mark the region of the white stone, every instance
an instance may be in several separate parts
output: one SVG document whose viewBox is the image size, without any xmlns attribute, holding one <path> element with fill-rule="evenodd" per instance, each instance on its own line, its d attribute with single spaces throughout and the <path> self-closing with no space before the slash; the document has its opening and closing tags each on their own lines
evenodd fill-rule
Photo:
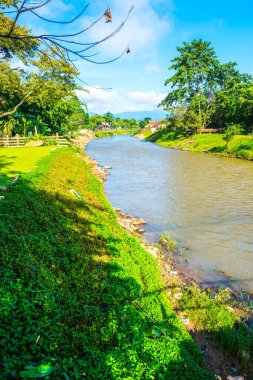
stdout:
<svg viewBox="0 0 253 380">
<path fill-rule="evenodd" d="M 178 300 L 182 298 L 183 297 L 183 293 L 179 292 L 174 294 L 174 298 Z"/>
</svg>

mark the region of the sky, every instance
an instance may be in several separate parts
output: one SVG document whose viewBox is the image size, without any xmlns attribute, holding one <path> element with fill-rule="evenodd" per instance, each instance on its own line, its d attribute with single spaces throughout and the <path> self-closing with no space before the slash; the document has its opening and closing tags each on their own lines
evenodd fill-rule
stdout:
<svg viewBox="0 0 253 380">
<path fill-rule="evenodd" d="M 76 32 L 93 22 L 104 13 L 106 8 L 110 7 L 112 14 L 112 23 L 105 23 L 103 19 L 85 33 L 76 38 L 76 41 L 85 42 L 97 41 L 111 33 L 125 19 L 131 6 L 134 8 L 121 31 L 113 37 L 89 52 L 98 54 L 91 59 L 102 62 L 119 56 L 129 46 L 131 52 L 114 62 L 106 65 L 95 64 L 81 60 L 75 63 L 80 71 L 80 78 L 91 86 L 80 85 L 88 91 L 78 90 L 78 95 L 80 99 L 87 103 L 89 111 L 103 114 L 108 111 L 115 113 L 129 111 L 150 110 L 155 109 L 158 103 L 165 97 L 169 90 L 164 84 L 165 80 L 173 74 L 168 69 L 171 59 L 178 55 L 176 46 L 181 46 L 184 41 L 188 42 L 200 38 L 211 43 L 221 63 L 232 61 L 238 63 L 238 69 L 242 72 L 253 74 L 253 0 L 214 0 L 210 1 L 196 0 L 109 0 L 105 2 L 101 0 L 91 0 L 86 12 L 74 23 L 67 25 L 56 25 L 44 22 L 34 16 L 24 17 L 22 22 L 36 33 L 58 33 L 63 34 Z M 41 16 L 57 20 L 68 20 L 75 16 L 87 4 L 82 0 L 52 0 L 49 4 L 38 11 Z"/>
</svg>

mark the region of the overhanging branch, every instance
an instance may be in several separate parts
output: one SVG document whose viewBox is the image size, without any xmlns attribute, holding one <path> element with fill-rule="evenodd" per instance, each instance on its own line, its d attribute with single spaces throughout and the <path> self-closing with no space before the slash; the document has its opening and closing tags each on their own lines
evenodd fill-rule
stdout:
<svg viewBox="0 0 253 380">
<path fill-rule="evenodd" d="M 14 114 L 21 105 L 25 102 L 27 98 L 31 95 L 32 91 L 27 94 L 26 95 L 20 102 L 20 103 L 17 104 L 12 111 L 9 111 L 2 114 L 0 114 L 0 118 L 3 118 L 10 115 Z"/>
</svg>

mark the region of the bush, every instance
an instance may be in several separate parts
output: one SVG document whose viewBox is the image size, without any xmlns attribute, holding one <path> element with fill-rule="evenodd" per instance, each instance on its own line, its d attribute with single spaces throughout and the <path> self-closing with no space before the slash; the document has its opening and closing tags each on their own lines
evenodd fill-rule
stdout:
<svg viewBox="0 0 253 380">
<path fill-rule="evenodd" d="M 232 136 L 239 135 L 241 132 L 242 128 L 240 124 L 236 124 L 233 123 L 229 124 L 228 124 L 225 132 L 224 139 L 227 143 L 234 137 Z"/>
</svg>

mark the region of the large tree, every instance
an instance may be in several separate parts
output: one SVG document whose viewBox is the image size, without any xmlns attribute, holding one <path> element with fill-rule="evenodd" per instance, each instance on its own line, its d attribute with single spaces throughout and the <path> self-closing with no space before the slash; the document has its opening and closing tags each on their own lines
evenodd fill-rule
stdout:
<svg viewBox="0 0 253 380">
<path fill-rule="evenodd" d="M 165 85 L 171 85 L 171 90 L 164 100 L 161 103 L 168 111 L 180 105 L 184 104 L 189 108 L 191 108 L 192 116 L 195 122 L 197 128 L 203 128 L 209 124 L 209 120 L 210 108 L 214 98 L 220 78 L 220 64 L 214 51 L 209 42 L 207 42 L 200 40 L 194 40 L 190 43 L 184 42 L 182 47 L 177 46 L 178 56 L 171 60 L 172 64 L 169 68 L 169 70 L 174 70 L 174 74 L 170 78 L 166 80 Z"/>
<path fill-rule="evenodd" d="M 212 120 L 213 124 L 221 128 L 223 128 L 232 123 L 240 124 L 242 129 L 248 132 L 248 131 L 252 129 L 253 118 L 252 89 L 253 87 L 252 76 L 247 74 L 241 74 L 237 68 L 237 64 L 233 62 L 229 62 L 229 63 L 221 65 L 220 69 L 221 77 L 221 83 L 215 97 L 215 103 L 213 109 Z"/>
<path fill-rule="evenodd" d="M 245 95 L 250 96 L 250 89 L 252 85 L 252 76 L 245 74 L 240 74 L 236 67 L 236 63 L 232 62 L 221 64 L 209 42 L 200 40 L 194 40 L 190 43 L 184 42 L 182 46 L 177 48 L 179 55 L 171 60 L 172 64 L 168 69 L 174 71 L 173 75 L 166 80 L 165 84 L 171 87 L 170 91 L 160 105 L 164 107 L 171 115 L 171 125 L 180 129 L 184 128 L 190 130 L 201 130 L 211 125 L 215 127 L 223 128 L 231 122 L 237 122 L 247 129 L 252 119 L 251 108 L 251 102 L 247 102 Z M 248 120 L 244 123 L 240 115 L 244 112 Z"/>
</svg>

